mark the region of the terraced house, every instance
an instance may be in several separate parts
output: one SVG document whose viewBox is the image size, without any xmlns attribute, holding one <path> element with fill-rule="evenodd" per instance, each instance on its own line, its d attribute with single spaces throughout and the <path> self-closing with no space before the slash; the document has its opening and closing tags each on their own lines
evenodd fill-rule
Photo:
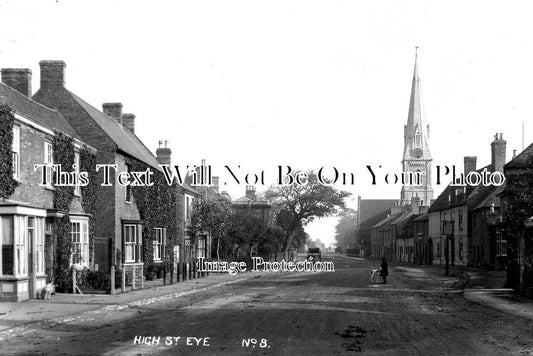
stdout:
<svg viewBox="0 0 533 356">
<path fill-rule="evenodd" d="M 69 90 L 65 86 L 65 74 L 66 64 L 62 61 L 41 61 L 40 90 L 33 96 L 34 100 L 59 111 L 82 139 L 97 149 L 97 164 L 114 165 L 115 169 L 110 169 L 110 184 L 104 184 L 104 170 L 98 171 L 98 179 L 96 219 L 98 223 L 96 232 L 95 263 L 100 271 L 108 271 L 110 266 L 136 271 L 157 268 L 174 250 L 173 246 L 177 243 L 176 237 L 177 223 L 177 198 L 167 184 L 162 180 L 157 159 L 135 134 L 135 114 L 122 114 L 122 104 L 117 102 L 102 104 L 102 112 Z M 148 170 L 153 173 L 152 178 L 153 187 L 135 187 L 117 184 L 116 180 L 118 172 L 144 172 Z"/>
<path fill-rule="evenodd" d="M 2 82 L 0 86 L 0 122 L 2 135 L 0 201 L 0 301 L 20 301 L 39 296 L 49 281 L 61 279 L 73 264 L 88 266 L 93 263 L 92 232 L 94 225 L 89 223 L 94 207 L 94 201 L 87 192 L 87 187 L 74 186 L 58 187 L 52 170 L 44 167 L 36 170 L 34 166 L 40 164 L 62 164 L 62 170 L 77 172 L 94 158 L 95 150 L 82 141 L 80 137 L 59 112 L 42 105 L 31 99 L 31 80 L 32 72 L 28 69 L 2 69 Z M 43 184 L 43 169 L 47 183 Z"/>
</svg>

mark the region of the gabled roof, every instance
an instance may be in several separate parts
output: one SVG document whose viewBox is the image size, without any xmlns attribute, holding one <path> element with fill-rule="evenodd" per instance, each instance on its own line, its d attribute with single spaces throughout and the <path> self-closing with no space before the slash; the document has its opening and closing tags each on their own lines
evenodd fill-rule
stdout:
<svg viewBox="0 0 533 356">
<path fill-rule="evenodd" d="M 74 130 L 65 119 L 58 111 L 51 109 L 29 98 L 10 87 L 0 82 L 0 102 L 1 102 L 7 105 L 20 115 L 30 119 L 40 125 L 52 130 L 56 129 L 64 133 L 73 138 L 80 140 L 80 138 Z"/>
<path fill-rule="evenodd" d="M 422 221 L 426 221 L 430 218 L 429 217 L 428 213 L 425 213 L 417 215 L 417 217 L 412 221 L 417 221 L 415 222 Z"/>
<path fill-rule="evenodd" d="M 159 169 L 159 163 L 155 157 L 136 135 L 132 133 L 121 125 L 114 119 L 108 116 L 92 106 L 76 95 L 69 91 L 65 90 L 87 113 L 102 129 L 116 145 L 117 149 L 145 163 L 154 168 Z"/>
<path fill-rule="evenodd" d="M 234 202 L 246 202 L 251 201 L 253 200 L 245 196 L 244 196 L 242 197 L 241 197 L 235 200 Z"/>
<path fill-rule="evenodd" d="M 372 228 L 382 227 L 385 226 L 389 226 L 393 224 L 397 219 L 401 218 L 401 216 L 405 214 L 405 212 L 401 212 L 390 216 L 376 224 L 377 225 L 372 226 Z"/>
<path fill-rule="evenodd" d="M 501 194 L 505 188 L 505 184 L 499 186 L 489 186 L 485 189 L 479 194 L 481 198 L 471 202 L 472 206 L 472 210 L 483 208 L 490 208 L 494 203 L 494 207 L 500 207 L 500 200 L 497 195 Z M 475 192 L 471 195 L 472 197 Z"/>
<path fill-rule="evenodd" d="M 445 189 L 438 197 L 436 201 L 431 205 L 428 211 L 430 213 L 444 210 L 458 206 L 465 205 L 469 197 L 474 191 L 474 190 L 480 186 L 472 186 L 468 185 L 465 187 L 454 185 L 450 183 Z M 486 168 L 488 171 L 492 171 L 492 163 L 486 166 L 475 171 L 480 172 Z"/>
<path fill-rule="evenodd" d="M 528 169 L 526 168 L 533 169 L 533 144 L 529 146 L 504 166 L 505 169 Z"/>
<path fill-rule="evenodd" d="M 361 199 L 358 209 L 359 209 L 359 218 L 361 223 L 375 216 L 384 212 L 389 212 L 391 208 L 397 204 L 398 200 L 396 199 Z"/>
<path fill-rule="evenodd" d="M 374 225 L 387 218 L 389 214 L 388 210 L 379 213 L 367 219 L 358 225 L 357 230 L 362 231 L 360 230 L 365 230 L 369 229 L 374 226 Z"/>
</svg>

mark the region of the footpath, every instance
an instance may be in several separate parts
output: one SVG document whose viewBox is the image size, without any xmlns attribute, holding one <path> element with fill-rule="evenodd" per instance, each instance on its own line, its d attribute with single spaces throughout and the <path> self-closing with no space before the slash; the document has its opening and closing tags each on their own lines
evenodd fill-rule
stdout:
<svg viewBox="0 0 533 356">
<path fill-rule="evenodd" d="M 235 283 L 256 276 L 249 272 L 232 275 L 228 273 L 211 274 L 205 277 L 164 285 L 161 279 L 144 283 L 144 289 L 138 289 L 128 292 L 114 295 L 104 294 L 69 294 L 57 293 L 53 295 L 50 300 L 38 299 L 33 299 L 19 303 L 9 302 L 0 303 L 0 340 L 5 336 L 15 334 L 28 326 L 41 323 L 52 324 L 58 324 L 71 319 L 75 315 L 85 312 L 102 310 L 109 311 L 145 305 L 164 300 L 176 298 L 218 287 L 227 284 Z"/>
<path fill-rule="evenodd" d="M 505 287 L 506 279 L 506 271 L 491 271 L 469 267 L 457 266 L 449 266 L 449 276 L 457 278 L 457 280 L 452 286 L 457 289 L 461 289 L 465 298 L 473 302 L 480 304 L 517 316 L 533 320 L 533 300 L 524 297 L 517 294 L 511 289 Z M 389 262 L 389 269 L 397 267 L 399 271 L 412 269 L 424 271 L 426 274 L 435 278 L 442 278 L 445 274 L 445 265 L 421 265 L 409 263 L 393 262 Z M 369 261 L 376 261 L 379 266 L 379 260 L 366 260 Z"/>
</svg>

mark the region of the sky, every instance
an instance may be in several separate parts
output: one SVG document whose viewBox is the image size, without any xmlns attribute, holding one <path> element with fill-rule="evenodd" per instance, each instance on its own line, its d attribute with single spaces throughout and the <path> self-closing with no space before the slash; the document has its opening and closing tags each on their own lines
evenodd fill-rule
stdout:
<svg viewBox="0 0 533 356">
<path fill-rule="evenodd" d="M 39 89 L 39 60 L 60 59 L 66 62 L 66 87 L 99 109 L 104 102 L 122 102 L 124 112 L 136 114 L 136 134 L 153 153 L 161 141 L 167 140 L 172 151 L 172 163 L 182 166 L 198 164 L 203 159 L 212 166 L 213 174 L 221 176 L 222 189 L 236 199 L 245 194 L 244 175 L 264 172 L 265 182 L 255 186 L 260 193 L 276 182 L 278 166 L 331 172 L 334 166 L 341 172 L 355 173 L 355 184 L 338 184 L 334 187 L 353 193 L 347 204 L 355 209 L 358 195 L 365 199 L 399 198 L 401 186 L 383 183 L 384 173 L 401 173 L 403 130 L 407 117 L 416 45 L 426 124 L 430 124 L 430 148 L 434 165 L 463 167 L 463 156 L 478 156 L 478 168 L 490 163 L 490 143 L 499 131 L 507 142 L 507 159 L 511 159 L 514 148 L 520 153 L 524 135 L 526 148 L 533 140 L 533 64 L 533 23 L 530 18 L 533 5 L 526 1 L 454 1 L 440 2 L 414 1 L 247 1 L 146 1 L 0 0 L 0 68 L 24 67 L 33 70 L 33 92 Z M 311 237 L 329 244 L 334 241 L 335 218 L 317 220 L 305 228 Z M 366 166 L 381 167 L 377 185 L 372 185 Z M 224 168 L 226 164 L 240 179 L 238 185 Z M 438 195 L 450 180 L 444 180 L 442 185 L 433 187 Z"/>
</svg>

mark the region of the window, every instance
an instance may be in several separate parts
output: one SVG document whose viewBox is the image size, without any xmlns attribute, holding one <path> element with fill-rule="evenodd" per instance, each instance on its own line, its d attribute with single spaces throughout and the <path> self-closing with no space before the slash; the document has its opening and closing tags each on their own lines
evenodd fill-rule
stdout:
<svg viewBox="0 0 533 356">
<path fill-rule="evenodd" d="M 502 239 L 502 234 L 499 230 L 497 233 L 496 231 L 496 255 L 499 256 L 507 256 L 507 241 L 504 239 Z"/>
<path fill-rule="evenodd" d="M 129 183 L 125 188 L 125 201 L 127 202 L 131 202 L 131 186 Z M 131 169 L 132 168 L 128 165 L 125 167 L 127 168 L 127 172 L 130 173 Z"/>
<path fill-rule="evenodd" d="M 44 146 L 44 163 L 50 165 L 54 164 L 53 163 L 53 147 L 51 142 L 45 141 Z M 52 186 L 52 168 L 50 167 L 46 167 L 46 178 L 48 185 L 48 186 Z"/>
<path fill-rule="evenodd" d="M 205 254 L 206 240 L 204 236 L 203 238 L 199 238 L 198 243 L 197 258 L 204 258 L 206 257 Z"/>
<path fill-rule="evenodd" d="M 80 153 L 77 151 L 75 151 L 74 156 L 74 163 L 75 167 L 74 171 L 76 172 L 76 177 L 79 177 L 80 169 Z M 78 196 L 81 195 L 81 188 L 79 184 L 79 180 L 77 179 L 76 179 L 76 183 L 74 187 L 74 194 Z"/>
<path fill-rule="evenodd" d="M 463 259 L 463 239 L 461 238 L 459 238 L 459 258 Z"/>
<path fill-rule="evenodd" d="M 437 242 L 437 257 L 441 257 L 441 253 L 440 244 L 441 243 Z"/>
<path fill-rule="evenodd" d="M 153 242 L 153 248 L 154 258 L 153 256 L 154 261 L 161 261 L 165 256 L 166 233 L 166 228 L 155 228 L 155 238 Z"/>
<path fill-rule="evenodd" d="M 192 223 L 191 222 L 192 208 L 193 198 L 189 196 L 186 196 L 185 199 L 185 219 L 188 224 Z"/>
<path fill-rule="evenodd" d="M 12 155 L 12 160 L 13 178 L 17 178 L 16 179 L 20 178 L 20 126 L 14 125 L 13 128 L 13 132 Z"/>
<path fill-rule="evenodd" d="M 463 230 L 463 217 L 462 210 L 459 210 L 458 213 L 458 228 L 459 230 Z"/>
<path fill-rule="evenodd" d="M 124 262 L 129 263 L 142 262 L 142 225 L 132 224 L 124 225 Z"/>
<path fill-rule="evenodd" d="M 26 247 L 26 234 L 22 231 L 26 230 L 24 228 L 25 221 L 23 216 L 17 216 L 13 218 L 15 227 L 14 231 L 19 231 L 19 233 L 14 234 L 15 238 L 15 275 L 26 275 L 26 254 L 27 256 Z"/>
<path fill-rule="evenodd" d="M 14 275 L 14 235 L 13 220 L 13 216 L 2 216 L 1 221 L 2 226 L 0 230 L 2 234 L 1 239 L 2 244 L 1 259 L 1 267 L 0 274 L 5 275 Z"/>
<path fill-rule="evenodd" d="M 71 235 L 72 247 L 71 264 L 77 264 L 85 266 L 89 266 L 89 249 L 88 226 L 88 221 L 78 220 L 80 221 L 74 220 L 71 223 Z"/>
</svg>

